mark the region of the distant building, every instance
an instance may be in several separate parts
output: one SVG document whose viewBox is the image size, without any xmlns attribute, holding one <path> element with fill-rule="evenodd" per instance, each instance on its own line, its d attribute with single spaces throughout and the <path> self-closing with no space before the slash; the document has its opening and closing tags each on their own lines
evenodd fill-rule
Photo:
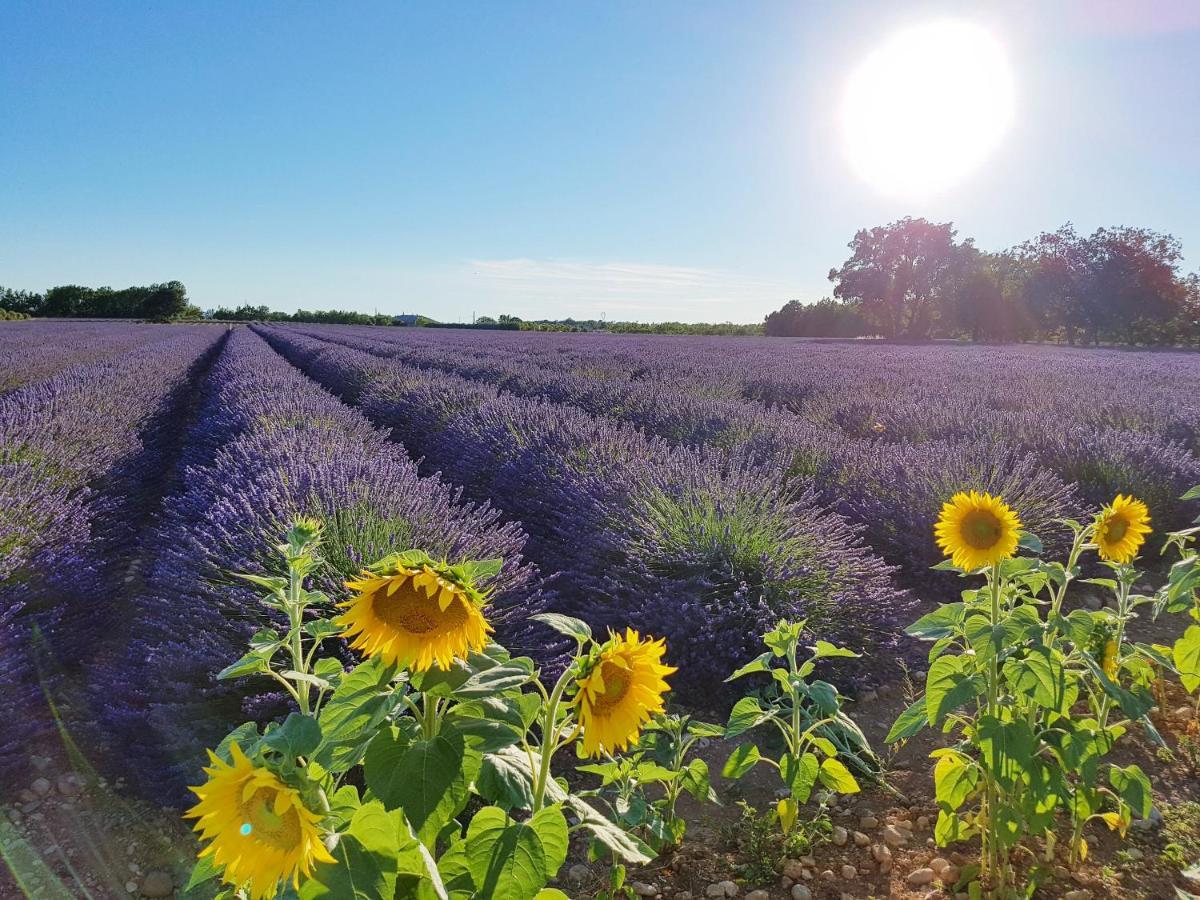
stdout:
<svg viewBox="0 0 1200 900">
<path fill-rule="evenodd" d="M 416 326 L 418 323 L 418 315 L 414 314 L 402 314 L 394 316 L 394 324 L 402 326 Z"/>
</svg>

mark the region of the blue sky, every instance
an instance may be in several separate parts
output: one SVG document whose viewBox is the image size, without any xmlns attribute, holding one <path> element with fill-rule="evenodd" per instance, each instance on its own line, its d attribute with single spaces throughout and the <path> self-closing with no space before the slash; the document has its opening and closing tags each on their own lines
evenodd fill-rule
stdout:
<svg viewBox="0 0 1200 900">
<path fill-rule="evenodd" d="M 841 263 L 854 230 L 909 214 L 952 221 L 985 248 L 1001 248 L 1072 219 L 1083 230 L 1106 224 L 1142 224 L 1179 236 L 1194 270 L 1200 255 L 1200 4 L 1192 2 L 933 3 L 467 2 L 449 4 L 252 2 L 62 3 L 7 0 L 0 9 L 0 285 L 37 289 L 60 283 L 124 285 L 179 278 L 199 305 L 265 303 L 277 309 L 332 307 L 428 314 L 446 320 L 492 315 L 755 321 L 790 297 L 812 301 L 829 292 L 828 269 Z M 1016 125 L 985 166 L 957 187 L 921 200 L 891 198 L 859 179 L 848 165 L 837 122 L 842 91 L 854 65 L 898 28 L 948 16 L 985 25 L 1007 48 L 1017 87 Z"/>
</svg>

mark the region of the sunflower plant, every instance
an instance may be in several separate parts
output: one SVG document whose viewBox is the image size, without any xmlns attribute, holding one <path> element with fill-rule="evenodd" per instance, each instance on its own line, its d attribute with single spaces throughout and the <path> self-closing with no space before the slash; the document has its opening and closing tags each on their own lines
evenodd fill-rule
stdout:
<svg viewBox="0 0 1200 900">
<path fill-rule="evenodd" d="M 863 733 L 841 709 L 842 698 L 832 683 L 809 679 L 822 659 L 855 658 L 860 654 L 819 639 L 809 648 L 805 659 L 801 660 L 802 637 L 807 623 L 782 621 L 762 638 L 768 650 L 733 673 L 726 681 L 732 681 L 758 673 L 768 674 L 772 680 L 763 688 L 740 699 L 733 707 L 723 736 L 736 739 L 761 725 L 774 725 L 783 740 L 783 753 L 777 760 L 763 754 L 756 742 L 743 742 L 731 753 L 722 770 L 725 777 L 738 780 L 760 762 L 776 769 L 789 795 L 778 801 L 775 812 L 782 832 L 788 836 L 797 823 L 800 806 L 808 802 L 818 784 L 831 793 L 848 794 L 860 792 L 859 782 L 846 762 L 863 774 L 878 771 L 877 762 Z"/>
<path fill-rule="evenodd" d="M 958 494 L 944 505 L 934 533 L 948 559 L 937 567 L 983 583 L 962 591 L 962 600 L 943 605 L 907 628 L 908 635 L 932 642 L 924 693 L 897 719 L 886 741 L 904 741 L 928 726 L 958 737 L 954 744 L 933 751 L 935 795 L 940 809 L 934 836 L 940 845 L 977 836 L 981 841 L 981 864 L 964 869 L 963 880 L 992 896 L 1010 895 L 1017 889 L 1012 853 L 1019 850 L 1030 853 L 1034 885 L 1054 858 L 1060 814 L 1071 823 L 1066 855 L 1071 863 L 1086 857 L 1085 825 L 1095 821 L 1123 834 L 1134 816 L 1150 814 L 1152 785 L 1138 765 L 1121 766 L 1106 759 L 1116 744 L 1136 724 L 1157 744 L 1163 742 L 1149 717 L 1157 669 L 1172 668 L 1170 649 L 1133 641 L 1129 629 L 1144 607 L 1161 608 L 1162 599 L 1135 591 L 1140 576 L 1133 564 L 1150 528 L 1149 511 L 1140 501 L 1120 495 L 1089 523 L 1065 522 L 1074 537 L 1065 562 L 1043 560 L 1037 537 L 1022 530 L 1019 514 L 998 497 L 971 492 Z M 1112 593 L 1111 605 L 1096 610 L 1064 609 L 1070 587 L 1079 581 Z M 1081 579 L 1081 565 L 1093 551 L 1110 576 Z M 1044 838 L 1041 854 L 1021 842 L 1028 836 Z"/>
<path fill-rule="evenodd" d="M 1171 649 L 1172 661 L 1177 669 L 1184 689 L 1190 694 L 1196 695 L 1196 711 L 1200 715 L 1200 554 L 1197 550 L 1197 539 L 1200 534 L 1200 516 L 1197 516 L 1192 527 L 1168 534 L 1163 549 L 1164 553 L 1173 548 L 1179 557 L 1169 569 L 1167 584 L 1159 594 L 1159 609 L 1177 613 L 1186 612 L 1192 621 Z M 1183 494 L 1182 500 L 1200 500 L 1200 485 Z"/>
<path fill-rule="evenodd" d="M 313 520 L 298 520 L 278 546 L 287 575 L 241 575 L 260 588 L 280 627 L 258 631 L 246 655 L 219 674 L 223 678 L 272 678 L 296 706 L 283 722 L 239 725 L 210 755 L 204 782 L 193 788 L 199 802 L 188 812 L 203 845 L 189 887 L 217 880 L 222 898 L 498 898 L 550 900 L 566 895 L 546 886 L 564 864 L 571 835 L 581 830 L 616 861 L 647 863 L 653 850 L 551 775 L 555 753 L 572 746 L 580 756 L 608 755 L 618 761 L 662 707 L 671 668 L 663 664 L 665 645 L 630 631 L 595 640 L 584 622 L 557 615 L 539 617 L 575 640 L 575 651 L 549 687 L 532 660 L 513 656 L 491 640 L 486 579 L 500 571 L 500 560 L 445 562 L 418 551 L 389 554 L 346 585 L 351 595 L 339 604 L 305 584 L 321 567 L 322 528 Z M 342 662 L 355 652 L 365 659 L 348 669 Z"/>
</svg>

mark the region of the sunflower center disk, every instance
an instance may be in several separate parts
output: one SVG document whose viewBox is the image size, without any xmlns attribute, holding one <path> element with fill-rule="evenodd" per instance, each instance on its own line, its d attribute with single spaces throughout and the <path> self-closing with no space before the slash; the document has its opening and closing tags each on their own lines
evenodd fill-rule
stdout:
<svg viewBox="0 0 1200 900">
<path fill-rule="evenodd" d="M 425 634 L 450 631 L 466 623 L 467 613 L 460 598 L 456 597 L 443 612 L 435 597 L 428 597 L 423 590 L 414 586 L 411 581 L 398 588 L 394 594 L 388 596 L 385 589 L 378 590 L 372 600 L 375 614 L 380 620 L 393 628 L 415 634 Z"/>
<path fill-rule="evenodd" d="M 1116 517 L 1109 521 L 1105 529 L 1105 539 L 1110 542 L 1119 542 L 1124 538 L 1129 528 L 1129 522 L 1122 518 Z"/>
<path fill-rule="evenodd" d="M 294 807 L 289 806 L 282 816 L 275 814 L 274 803 L 276 792 L 268 789 L 259 789 L 243 808 L 244 822 L 239 832 L 245 836 L 251 836 L 280 850 L 289 850 L 300 844 L 302 838 L 301 826 L 298 814 Z"/>
<path fill-rule="evenodd" d="M 606 661 L 601 666 L 601 674 L 604 684 L 604 692 L 594 700 L 594 705 L 598 711 L 606 711 L 611 709 L 622 701 L 629 691 L 631 680 L 631 674 L 627 669 Z"/>
<path fill-rule="evenodd" d="M 962 526 L 962 534 L 963 540 L 975 549 L 983 550 L 988 549 L 996 543 L 1001 534 L 1001 522 L 991 512 L 984 510 L 978 510 L 970 513 L 964 518 Z"/>
</svg>

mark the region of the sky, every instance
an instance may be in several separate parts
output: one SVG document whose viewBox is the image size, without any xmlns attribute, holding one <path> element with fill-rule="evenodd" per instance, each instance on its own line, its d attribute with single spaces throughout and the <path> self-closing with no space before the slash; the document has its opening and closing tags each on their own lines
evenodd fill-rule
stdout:
<svg viewBox="0 0 1200 900">
<path fill-rule="evenodd" d="M 844 261 L 855 230 L 910 215 L 950 222 L 985 249 L 1000 249 L 1072 220 L 1080 230 L 1125 223 L 1171 232 L 1182 241 L 1190 270 L 1200 262 L 1200 5 L 1190 0 L 1016 3 L 880 2 L 508 2 L 404 3 L 230 2 L 90 3 L 3 0 L 0 17 L 0 285 L 37 290 L 63 283 L 122 286 L 178 279 L 201 308 L 252 302 L 281 310 L 339 308 L 468 320 L 474 315 L 753 322 L 791 298 L 812 301 L 830 293 L 829 270 Z M 1014 84 L 1012 125 L 984 162 L 955 185 L 920 196 L 897 195 L 863 179 L 850 163 L 842 121 L 848 80 L 864 58 L 899 30 L 944 19 L 985 27 L 1004 49 Z"/>
</svg>

